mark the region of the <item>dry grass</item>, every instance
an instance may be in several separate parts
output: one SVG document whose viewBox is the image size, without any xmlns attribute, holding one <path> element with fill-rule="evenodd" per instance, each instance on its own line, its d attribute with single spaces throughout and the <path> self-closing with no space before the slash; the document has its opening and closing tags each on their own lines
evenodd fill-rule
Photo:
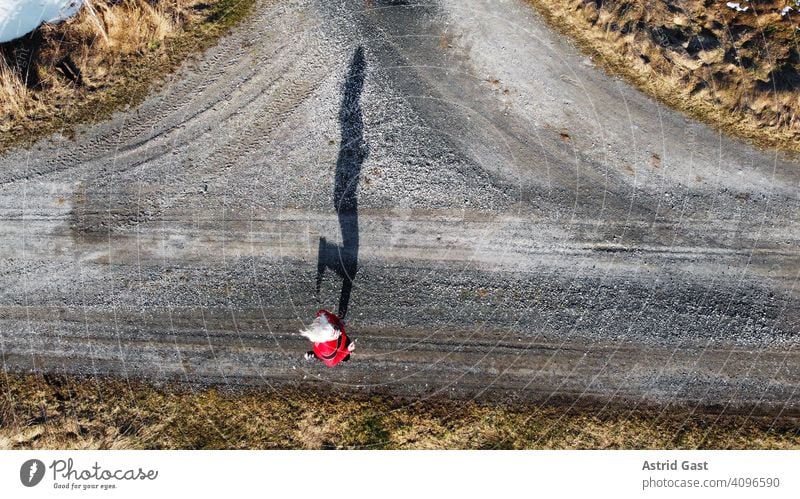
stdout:
<svg viewBox="0 0 800 499">
<path fill-rule="evenodd" d="M 570 36 L 606 70 L 626 78 L 645 92 L 667 104 L 732 135 L 749 140 L 758 146 L 800 151 L 800 13 L 796 10 L 783 17 L 779 13 L 784 6 L 794 4 L 794 0 L 752 0 L 748 12 L 737 12 L 721 2 L 698 0 L 597 0 L 527 0 L 558 30 Z"/>
<path fill-rule="evenodd" d="M 127 0 L 120 2 L 94 1 L 86 1 L 86 8 L 73 24 L 76 31 L 81 31 L 86 39 L 90 39 L 93 46 L 100 50 L 84 52 L 84 62 L 88 61 L 87 69 L 96 67 L 100 64 L 112 64 L 124 56 L 158 45 L 190 24 L 198 15 L 197 7 L 200 1 L 196 0 L 162 0 L 154 4 L 144 0 Z"/>
<path fill-rule="evenodd" d="M 4 110 L 4 113 L 10 116 L 22 116 L 27 114 L 29 108 L 38 102 L 31 98 L 31 92 L 22 80 L 9 66 L 4 58 L 0 58 L 0 101 Z"/>
<path fill-rule="evenodd" d="M 511 407 L 447 401 L 406 402 L 384 397 L 336 397 L 303 390 L 263 391 L 253 390 L 243 393 L 225 393 L 212 389 L 196 390 L 156 387 L 142 383 L 113 380 L 9 375 L 0 381 L 0 449 L 198 449 L 274 448 L 508 449 L 543 448 L 569 449 L 618 448 L 656 449 L 661 448 L 737 448 L 800 449 L 800 431 L 797 419 L 786 418 L 701 415 L 677 412 L 627 411 L 622 408 L 597 410 L 584 409 L 567 412 L 558 407 Z"/>
<path fill-rule="evenodd" d="M 186 56 L 211 44 L 233 24 L 247 15 L 255 0 L 87 0 L 78 15 L 58 25 L 44 25 L 32 34 L 20 40 L 0 45 L 0 151 L 16 145 L 29 145 L 36 139 L 52 132 L 68 129 L 75 124 L 105 119 L 115 110 L 136 104 L 142 100 L 154 83 L 177 66 Z"/>
</svg>

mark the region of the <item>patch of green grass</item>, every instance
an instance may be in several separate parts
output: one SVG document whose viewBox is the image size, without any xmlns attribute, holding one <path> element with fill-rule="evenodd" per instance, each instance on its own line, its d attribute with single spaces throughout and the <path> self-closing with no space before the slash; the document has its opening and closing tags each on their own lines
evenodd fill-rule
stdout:
<svg viewBox="0 0 800 499">
<path fill-rule="evenodd" d="M 390 434 L 385 425 L 384 416 L 367 410 L 367 414 L 355 417 L 348 423 L 347 429 L 344 433 L 341 445 L 348 448 L 379 449 L 385 449 L 389 445 L 390 439 Z"/>
</svg>

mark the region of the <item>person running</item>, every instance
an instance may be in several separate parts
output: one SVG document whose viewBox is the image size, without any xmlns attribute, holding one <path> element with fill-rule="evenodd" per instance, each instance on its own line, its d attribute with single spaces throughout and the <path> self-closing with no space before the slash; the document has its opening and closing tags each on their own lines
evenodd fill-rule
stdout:
<svg viewBox="0 0 800 499">
<path fill-rule="evenodd" d="M 344 322 L 336 315 L 326 310 L 322 309 L 317 312 L 314 320 L 308 328 L 300 331 L 301 335 L 309 339 L 313 344 L 313 350 L 304 353 L 304 360 L 310 360 L 316 357 L 328 366 L 332 367 L 343 361 L 348 361 L 355 348 L 355 341 L 348 338 L 345 331 Z"/>
</svg>

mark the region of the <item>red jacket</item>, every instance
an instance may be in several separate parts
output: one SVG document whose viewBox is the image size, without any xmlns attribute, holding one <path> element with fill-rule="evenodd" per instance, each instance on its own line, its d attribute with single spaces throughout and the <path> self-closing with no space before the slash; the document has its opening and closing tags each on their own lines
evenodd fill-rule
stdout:
<svg viewBox="0 0 800 499">
<path fill-rule="evenodd" d="M 341 333 L 338 339 L 320 343 L 313 343 L 313 350 L 316 357 L 323 361 L 327 366 L 332 367 L 344 360 L 351 354 L 348 348 L 349 341 L 346 335 L 344 325 L 339 317 L 325 310 L 319 310 L 316 315 L 318 317 L 324 314 L 331 325 Z"/>
</svg>

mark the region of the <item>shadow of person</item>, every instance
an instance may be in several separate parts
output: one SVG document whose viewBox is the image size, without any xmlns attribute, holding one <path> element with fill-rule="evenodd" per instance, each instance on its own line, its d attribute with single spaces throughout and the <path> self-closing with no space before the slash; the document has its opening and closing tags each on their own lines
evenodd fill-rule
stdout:
<svg viewBox="0 0 800 499">
<path fill-rule="evenodd" d="M 319 243 L 316 288 L 318 297 L 325 269 L 331 270 L 343 279 L 338 308 L 339 317 L 344 318 L 347 312 L 354 279 L 358 269 L 359 236 L 358 215 L 358 196 L 357 191 L 361 168 L 368 155 L 368 149 L 364 142 L 362 113 L 360 100 L 367 66 L 363 48 L 359 46 L 354 52 L 346 79 L 343 85 L 343 94 L 339 114 L 341 133 L 341 140 L 335 173 L 333 199 L 334 208 L 337 214 L 342 238 L 342 245 L 333 244 L 321 237 Z"/>
</svg>

